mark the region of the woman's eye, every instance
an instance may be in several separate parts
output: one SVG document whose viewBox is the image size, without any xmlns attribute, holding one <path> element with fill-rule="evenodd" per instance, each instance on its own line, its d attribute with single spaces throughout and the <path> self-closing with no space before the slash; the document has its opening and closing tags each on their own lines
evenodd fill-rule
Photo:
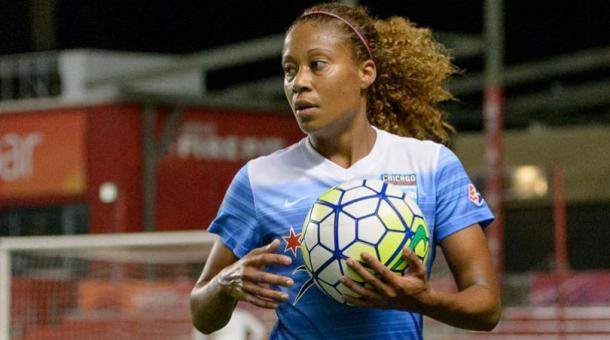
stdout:
<svg viewBox="0 0 610 340">
<path fill-rule="evenodd" d="M 312 70 L 319 70 L 323 68 L 326 64 L 326 62 L 324 61 L 313 61 L 310 66 Z"/>
<path fill-rule="evenodd" d="M 284 65 L 283 67 L 283 71 L 285 75 L 285 76 L 289 77 L 294 75 L 296 72 L 296 68 L 292 65 Z"/>
</svg>

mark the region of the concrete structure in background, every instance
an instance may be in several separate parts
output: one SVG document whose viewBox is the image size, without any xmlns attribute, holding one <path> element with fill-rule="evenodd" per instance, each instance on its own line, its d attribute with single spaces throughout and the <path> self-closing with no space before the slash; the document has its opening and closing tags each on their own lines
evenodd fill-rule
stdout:
<svg viewBox="0 0 610 340">
<path fill-rule="evenodd" d="M 610 153 L 604 151 L 604 146 L 610 145 L 610 126 L 589 126 L 581 127 L 545 129 L 538 131 L 524 130 L 506 131 L 504 135 L 504 157 L 506 178 L 510 177 L 510 172 L 520 166 L 533 165 L 542 168 L 548 176 L 549 182 L 553 168 L 557 167 L 563 169 L 566 180 L 565 190 L 568 204 L 598 201 L 610 201 L 610 186 L 607 179 L 610 174 Z M 485 171 L 485 164 L 483 159 L 485 140 L 481 134 L 475 133 L 461 134 L 455 139 L 455 150 L 471 175 L 483 175 Z M 514 197 L 507 196 L 508 202 L 517 203 Z M 545 199 L 551 200 L 550 195 L 546 195 Z M 510 183 L 506 184 L 510 191 Z"/>
<path fill-rule="evenodd" d="M 78 104 L 106 101 L 115 101 L 122 98 L 128 84 L 118 82 L 108 82 L 97 84 L 95 82 L 111 77 L 118 77 L 127 73 L 140 72 L 167 67 L 176 63 L 180 58 L 176 56 L 159 54 L 90 50 L 83 49 L 57 52 L 35 53 L 0 57 L 0 110 L 4 111 L 24 107 L 29 109 L 34 105 L 45 108 L 51 103 Z M 145 92 L 154 95 L 174 95 L 199 97 L 203 92 L 204 81 L 202 72 L 197 68 L 190 68 L 167 75 L 161 75 L 129 83 L 129 90 Z"/>
</svg>

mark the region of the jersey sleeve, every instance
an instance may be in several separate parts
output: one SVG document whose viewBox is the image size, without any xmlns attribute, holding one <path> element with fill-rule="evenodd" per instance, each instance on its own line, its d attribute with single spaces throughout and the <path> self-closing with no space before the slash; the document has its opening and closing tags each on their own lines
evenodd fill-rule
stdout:
<svg viewBox="0 0 610 340">
<path fill-rule="evenodd" d="M 442 145 L 438 160 L 437 171 L 435 175 L 437 208 L 436 213 L 436 218 L 435 239 L 439 242 L 446 237 L 460 230 L 477 223 L 485 228 L 493 221 L 494 217 L 487 204 L 470 180 L 462 164 L 454 153 Z"/>
<path fill-rule="evenodd" d="M 244 165 L 235 176 L 226 193 L 217 215 L 207 230 L 218 235 L 226 246 L 231 249 L 237 257 L 242 257 L 248 253 L 253 249 L 261 245 L 261 234 L 258 230 L 258 224 L 254 202 L 254 198 L 248 174 L 248 165 Z"/>
</svg>

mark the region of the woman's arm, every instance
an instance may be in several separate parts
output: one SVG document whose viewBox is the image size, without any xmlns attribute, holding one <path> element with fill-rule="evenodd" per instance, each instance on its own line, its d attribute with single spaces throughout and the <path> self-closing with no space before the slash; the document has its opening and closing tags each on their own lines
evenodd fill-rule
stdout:
<svg viewBox="0 0 610 340">
<path fill-rule="evenodd" d="M 219 239 L 214 245 L 201 275 L 191 293 L 190 301 L 192 320 L 194 326 L 203 333 L 208 334 L 221 328 L 228 323 L 238 300 L 243 300 L 264 308 L 276 308 L 278 303 L 287 300 L 287 295 L 272 289 L 268 285 L 278 285 L 289 286 L 293 284 L 292 279 L 282 276 L 268 273 L 264 271 L 265 266 L 272 264 L 281 265 L 287 265 L 291 263 L 290 257 L 275 254 L 280 243 L 276 240 L 265 246 L 253 250 L 248 254 L 239 260 Z"/>
<path fill-rule="evenodd" d="M 457 284 L 459 292 L 455 293 L 432 291 L 431 304 L 424 309 L 424 314 L 441 321 L 457 327 L 478 330 L 492 330 L 499 321 L 501 313 L 501 305 L 499 289 L 496 280 L 495 274 L 485 236 L 481 227 L 477 224 L 450 235 L 441 242 L 441 247 Z"/>
<path fill-rule="evenodd" d="M 191 312 L 193 325 L 199 330 L 206 334 L 210 333 L 221 328 L 228 323 L 237 301 L 230 296 L 222 291 L 221 287 L 216 283 L 210 283 L 219 272 L 226 267 L 234 263 L 238 260 L 231 250 L 224 245 L 221 240 L 217 240 L 214 245 L 209 255 L 201 275 L 193 288 L 190 299 Z"/>
<path fill-rule="evenodd" d="M 409 263 L 409 271 L 402 276 L 397 276 L 368 254 L 363 254 L 362 259 L 379 274 L 374 276 L 358 262 L 351 258 L 347 263 L 373 287 L 367 289 L 344 276 L 344 283 L 362 297 L 356 298 L 345 296 L 346 302 L 361 307 L 398 309 L 421 313 L 445 323 L 458 327 L 476 330 L 492 330 L 499 321 L 501 310 L 499 292 L 484 233 L 479 225 L 475 224 L 450 235 L 440 243 L 458 286 L 459 291 L 455 293 L 436 291 L 428 285 L 426 269 L 414 253 L 405 248 L 404 256 Z"/>
</svg>

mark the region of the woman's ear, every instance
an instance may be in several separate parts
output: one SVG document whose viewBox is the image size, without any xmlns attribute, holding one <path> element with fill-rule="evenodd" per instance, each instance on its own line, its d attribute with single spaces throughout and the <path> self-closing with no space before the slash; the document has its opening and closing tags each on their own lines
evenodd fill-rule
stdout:
<svg viewBox="0 0 610 340">
<path fill-rule="evenodd" d="M 376 66 L 374 62 L 370 59 L 361 63 L 360 67 L 361 89 L 365 90 L 372 84 L 373 84 L 376 78 Z"/>
</svg>

